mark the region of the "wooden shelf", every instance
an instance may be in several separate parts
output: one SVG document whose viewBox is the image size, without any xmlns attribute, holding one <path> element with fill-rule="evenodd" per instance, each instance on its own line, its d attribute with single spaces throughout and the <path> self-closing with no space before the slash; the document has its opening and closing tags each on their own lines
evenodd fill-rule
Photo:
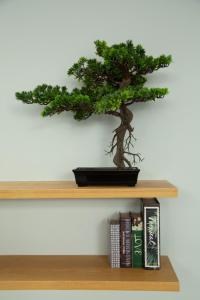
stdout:
<svg viewBox="0 0 200 300">
<path fill-rule="evenodd" d="M 74 181 L 39 181 L 31 182 L 27 181 L 21 182 L 0 182 L 0 199 L 56 199 L 89 198 L 138 198 L 142 197 L 146 198 L 155 197 L 177 197 L 177 188 L 167 181 L 163 180 L 140 180 L 135 187 L 78 187 Z"/>
<path fill-rule="evenodd" d="M 166 256 L 161 257 L 161 270 L 129 269 L 111 269 L 108 262 L 107 256 L 32 256 L 13 256 L 0 256 L 0 290 L 129 290 L 152 291 L 179 291 L 179 282 L 169 260 Z"/>
<path fill-rule="evenodd" d="M 14 256 L 10 255 L 6 256 L 1 255 L 0 258 L 0 290 L 123 290 L 158 291 L 179 291 L 179 282 L 169 260 L 166 256 L 161 257 L 161 270 L 130 269 L 111 269 L 106 256 L 93 256 L 89 255 L 85 256 L 48 256 L 26 256 L 22 255 Z M 22 182 L 0 182 L 0 199 L 57 199 L 110 198 L 126 198 L 177 197 L 177 188 L 167 181 L 163 180 L 140 180 L 135 187 L 78 187 L 74 181 L 42 181 L 30 182 L 26 181 Z"/>
</svg>

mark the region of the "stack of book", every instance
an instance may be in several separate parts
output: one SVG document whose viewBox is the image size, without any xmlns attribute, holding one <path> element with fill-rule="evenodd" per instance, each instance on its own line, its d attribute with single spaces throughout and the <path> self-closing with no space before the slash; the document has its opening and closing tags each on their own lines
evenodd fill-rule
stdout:
<svg viewBox="0 0 200 300">
<path fill-rule="evenodd" d="M 126 213 L 119 213 L 119 220 L 110 220 L 109 224 L 110 240 L 110 264 L 112 268 L 120 268 L 143 267 L 147 269 L 160 269 L 160 206 L 158 201 L 155 197 L 150 199 L 141 199 L 141 212 L 139 213 L 130 212 Z"/>
</svg>

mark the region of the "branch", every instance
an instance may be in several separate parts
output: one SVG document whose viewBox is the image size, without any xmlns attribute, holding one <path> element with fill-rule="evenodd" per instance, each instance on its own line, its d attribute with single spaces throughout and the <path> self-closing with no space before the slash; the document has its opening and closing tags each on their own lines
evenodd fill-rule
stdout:
<svg viewBox="0 0 200 300">
<path fill-rule="evenodd" d="M 128 149 L 126 150 L 130 151 L 130 147 L 134 148 L 134 146 L 132 142 L 132 138 L 133 140 L 137 140 L 136 139 L 130 131 L 129 134 L 127 138 L 126 137 L 125 141 L 124 145 L 125 143 L 124 149 Z"/>
<path fill-rule="evenodd" d="M 117 137 L 117 133 L 115 133 L 112 139 L 110 146 L 110 150 L 105 152 L 108 154 L 112 154 L 114 150 L 117 146 L 117 141 L 115 141 Z M 112 131 L 114 132 L 117 130 Z"/>
<path fill-rule="evenodd" d="M 107 114 L 112 115 L 117 117 L 121 117 L 121 114 L 119 112 L 115 111 L 108 111 L 104 114 Z"/>
<path fill-rule="evenodd" d="M 125 154 L 129 155 L 133 157 L 133 163 L 135 164 L 137 161 L 136 162 L 137 158 L 139 162 L 143 161 L 143 158 L 142 158 L 140 153 L 132 153 L 128 151 L 124 151 L 124 155 Z"/>
<path fill-rule="evenodd" d="M 107 155 L 108 154 L 112 154 L 114 150 L 117 146 L 117 143 L 116 143 L 112 145 L 111 143 L 110 147 L 111 147 L 109 151 L 105 151 Z"/>
<path fill-rule="evenodd" d="M 131 169 L 132 165 L 127 158 L 123 157 L 123 159 Z"/>
<path fill-rule="evenodd" d="M 143 102 L 143 99 L 139 98 L 134 98 L 136 99 L 133 99 L 128 102 L 124 102 L 126 106 L 128 106 L 134 103 L 135 102 Z"/>
</svg>

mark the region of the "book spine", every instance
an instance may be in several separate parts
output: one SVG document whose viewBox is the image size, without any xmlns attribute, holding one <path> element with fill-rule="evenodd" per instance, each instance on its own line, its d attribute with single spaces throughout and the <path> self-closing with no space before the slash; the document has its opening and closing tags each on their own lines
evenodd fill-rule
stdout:
<svg viewBox="0 0 200 300">
<path fill-rule="evenodd" d="M 110 223 L 110 264 L 111 268 L 120 268 L 120 226 L 119 222 L 115 224 Z"/>
<path fill-rule="evenodd" d="M 131 217 L 127 217 L 125 218 L 121 217 L 120 220 L 120 264 L 122 268 L 129 268 L 132 266 L 131 240 Z"/>
<path fill-rule="evenodd" d="M 143 267 L 143 226 L 142 215 L 140 214 L 133 214 L 132 217 L 132 267 Z"/>
<path fill-rule="evenodd" d="M 160 267 L 160 208 L 159 203 L 155 198 L 155 202 L 149 205 L 150 204 L 145 204 L 143 205 L 144 227 L 144 268 L 149 269 L 159 269 Z"/>
</svg>

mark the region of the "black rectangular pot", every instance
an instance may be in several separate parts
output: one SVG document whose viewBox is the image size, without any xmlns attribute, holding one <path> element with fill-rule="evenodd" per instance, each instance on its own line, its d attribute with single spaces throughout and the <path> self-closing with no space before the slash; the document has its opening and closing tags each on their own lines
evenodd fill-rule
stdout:
<svg viewBox="0 0 200 300">
<path fill-rule="evenodd" d="M 122 169 L 114 168 L 77 168 L 73 170 L 73 171 L 75 175 L 76 182 L 79 187 L 88 186 L 133 186 L 137 183 L 137 179 L 139 171 L 141 171 L 137 168 L 135 167 L 131 168 L 126 168 Z"/>
</svg>

